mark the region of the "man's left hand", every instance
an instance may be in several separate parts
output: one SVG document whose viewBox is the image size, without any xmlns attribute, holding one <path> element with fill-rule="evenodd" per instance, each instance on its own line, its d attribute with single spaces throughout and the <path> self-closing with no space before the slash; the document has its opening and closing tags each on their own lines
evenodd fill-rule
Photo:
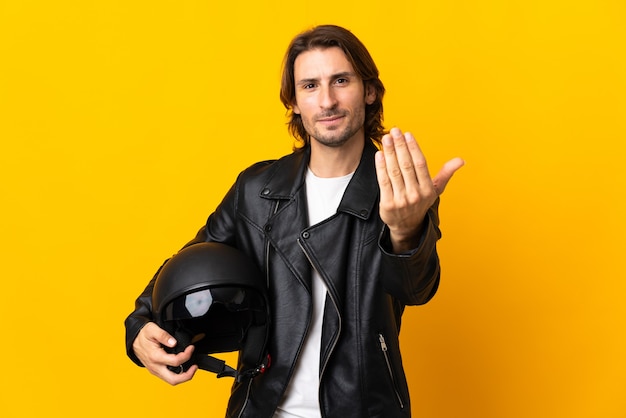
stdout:
<svg viewBox="0 0 626 418">
<path fill-rule="evenodd" d="M 412 134 L 404 133 L 398 128 L 392 128 L 389 134 L 384 135 L 382 139 L 382 151 L 378 151 L 376 155 L 376 171 L 381 194 L 380 199 L 380 215 L 382 220 L 390 229 L 391 242 L 395 253 L 405 252 L 417 247 L 423 222 L 428 210 L 443 192 L 453 174 L 465 164 L 461 158 L 455 158 L 447 162 L 435 177 L 431 178 L 424 155 Z"/>
</svg>

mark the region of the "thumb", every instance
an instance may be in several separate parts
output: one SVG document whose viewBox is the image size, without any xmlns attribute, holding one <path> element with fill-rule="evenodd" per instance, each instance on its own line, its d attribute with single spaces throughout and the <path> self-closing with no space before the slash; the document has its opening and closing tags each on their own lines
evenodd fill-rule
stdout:
<svg viewBox="0 0 626 418">
<path fill-rule="evenodd" d="M 176 339 L 173 337 L 167 332 L 163 330 L 162 329 L 162 333 L 160 339 L 159 337 L 159 342 L 164 345 L 171 348 L 175 347 L 177 343 Z"/>
<path fill-rule="evenodd" d="M 145 326 L 147 327 L 150 326 L 150 336 L 152 340 L 163 345 L 171 348 L 177 345 L 177 340 L 173 337 L 166 331 L 153 322 L 152 322 Z"/>
<path fill-rule="evenodd" d="M 438 173 L 433 179 L 433 184 L 439 195 L 443 193 L 449 181 L 456 171 L 462 167 L 466 162 L 462 159 L 457 157 L 445 163 L 441 169 Z"/>
</svg>

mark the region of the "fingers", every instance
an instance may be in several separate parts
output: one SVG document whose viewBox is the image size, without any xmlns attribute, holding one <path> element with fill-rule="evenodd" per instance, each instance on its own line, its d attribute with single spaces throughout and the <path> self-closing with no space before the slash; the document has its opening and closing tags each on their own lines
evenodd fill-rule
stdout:
<svg viewBox="0 0 626 418">
<path fill-rule="evenodd" d="M 198 369 L 198 365 L 192 365 L 186 372 L 179 374 L 173 373 L 168 370 L 169 375 L 166 379 L 162 379 L 172 385 L 177 385 L 188 381 L 192 379 Z"/>
<path fill-rule="evenodd" d="M 400 129 L 393 127 L 390 132 L 382 138 L 384 161 L 380 160 L 378 167 L 380 170 L 378 174 L 384 176 L 386 186 L 391 188 L 395 196 L 403 196 L 407 192 L 409 196 L 426 192 L 431 188 L 431 179 L 425 158 L 417 142 L 411 133 L 407 133 L 403 134 Z"/>
<path fill-rule="evenodd" d="M 408 148 L 412 159 L 412 167 L 415 173 L 417 180 L 420 185 L 430 185 L 431 179 L 427 164 L 426 159 L 418 143 L 414 137 L 411 133 L 407 132 L 404 136 Z"/>
<path fill-rule="evenodd" d="M 146 325 L 142 330 L 146 329 L 146 338 L 168 347 L 174 347 L 177 343 L 175 339 L 166 331 L 154 323 L 152 322 Z"/>
<path fill-rule="evenodd" d="M 151 362 L 149 363 L 150 367 L 146 366 L 151 373 L 172 385 L 176 385 L 187 381 L 191 379 L 198 368 L 197 365 L 192 365 L 187 371 L 180 373 L 175 372 L 167 366 L 171 366 L 174 370 L 185 363 L 190 360 L 194 350 L 194 346 L 190 345 L 183 352 L 175 354 L 171 354 L 167 353 L 162 349 L 153 352 Z"/>
<path fill-rule="evenodd" d="M 404 134 L 397 128 L 393 128 L 390 132 L 382 137 L 382 150 L 377 153 L 375 159 L 376 172 L 380 190 L 379 214 L 383 222 L 389 227 L 392 245 L 395 252 L 401 252 L 415 247 L 419 232 L 425 216 L 429 209 L 444 190 L 451 177 L 465 163 L 462 159 L 456 158 L 447 162 L 435 177 L 431 178 L 425 158 L 415 138 L 409 133 Z"/>
<path fill-rule="evenodd" d="M 377 155 L 377 172 L 379 180 L 383 179 L 383 185 L 386 189 L 384 193 L 390 196 L 398 196 L 406 193 L 410 195 L 414 193 L 428 194 L 432 191 L 438 195 L 442 194 L 454 173 L 466 163 L 460 158 L 455 158 L 447 162 L 436 176 L 431 179 L 427 164 L 426 159 L 413 135 L 408 132 L 404 134 L 399 129 L 394 127 L 382 140 L 382 153 L 384 157 Z"/>
<path fill-rule="evenodd" d="M 167 366 L 172 366 L 176 368 L 185 363 L 191 358 L 195 347 L 190 345 L 186 348 L 184 352 L 176 354 L 174 359 L 168 359 L 164 367 L 159 368 L 159 373 L 157 376 L 172 385 L 176 385 L 190 380 L 198 369 L 198 365 L 192 365 L 187 371 L 180 373 L 176 373 L 170 370 Z"/>
<path fill-rule="evenodd" d="M 419 184 L 419 179 L 416 170 L 417 164 L 423 169 L 425 166 L 425 161 L 419 148 L 414 140 L 410 140 L 397 128 L 392 128 L 389 134 L 385 135 L 382 140 L 383 148 L 384 161 L 386 169 L 386 174 L 389 180 L 389 184 L 396 195 L 401 195 L 407 191 L 411 192 L 417 188 Z"/>
<path fill-rule="evenodd" d="M 381 202 L 385 202 L 392 198 L 393 194 L 393 190 L 387 171 L 385 156 L 383 151 L 378 151 L 375 156 L 375 164 L 377 176 L 378 181 L 380 190 L 380 198 Z"/>
<path fill-rule="evenodd" d="M 194 346 L 190 345 L 182 352 L 176 354 L 168 353 L 161 346 L 174 347 L 177 341 L 168 333 L 154 323 L 148 323 L 142 329 L 133 343 L 133 349 L 137 357 L 150 373 L 173 385 L 175 385 L 190 380 L 197 370 L 197 366 L 193 366 L 184 373 L 177 374 L 168 369 L 168 366 L 178 367 L 191 359 L 194 350 Z"/>
<path fill-rule="evenodd" d="M 457 157 L 445 163 L 442 168 L 439 172 L 433 179 L 433 184 L 436 190 L 439 195 L 443 193 L 449 181 L 456 171 L 462 167 L 465 163 L 463 159 Z"/>
</svg>

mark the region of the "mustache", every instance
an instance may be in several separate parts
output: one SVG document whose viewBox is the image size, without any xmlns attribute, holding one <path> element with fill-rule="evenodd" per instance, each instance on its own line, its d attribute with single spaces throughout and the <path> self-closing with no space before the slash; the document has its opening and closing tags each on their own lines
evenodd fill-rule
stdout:
<svg viewBox="0 0 626 418">
<path fill-rule="evenodd" d="M 347 113 L 345 111 L 335 110 L 330 110 L 321 113 L 317 115 L 316 119 L 324 119 L 336 117 L 346 116 Z"/>
</svg>

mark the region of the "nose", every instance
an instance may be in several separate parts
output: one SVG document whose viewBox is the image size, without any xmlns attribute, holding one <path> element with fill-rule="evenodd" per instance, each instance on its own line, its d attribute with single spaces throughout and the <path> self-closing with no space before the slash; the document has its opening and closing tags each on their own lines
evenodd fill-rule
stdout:
<svg viewBox="0 0 626 418">
<path fill-rule="evenodd" d="M 334 92 L 331 87 L 325 87 L 320 89 L 319 102 L 320 108 L 325 109 L 334 109 L 337 105 L 337 100 Z"/>
</svg>

